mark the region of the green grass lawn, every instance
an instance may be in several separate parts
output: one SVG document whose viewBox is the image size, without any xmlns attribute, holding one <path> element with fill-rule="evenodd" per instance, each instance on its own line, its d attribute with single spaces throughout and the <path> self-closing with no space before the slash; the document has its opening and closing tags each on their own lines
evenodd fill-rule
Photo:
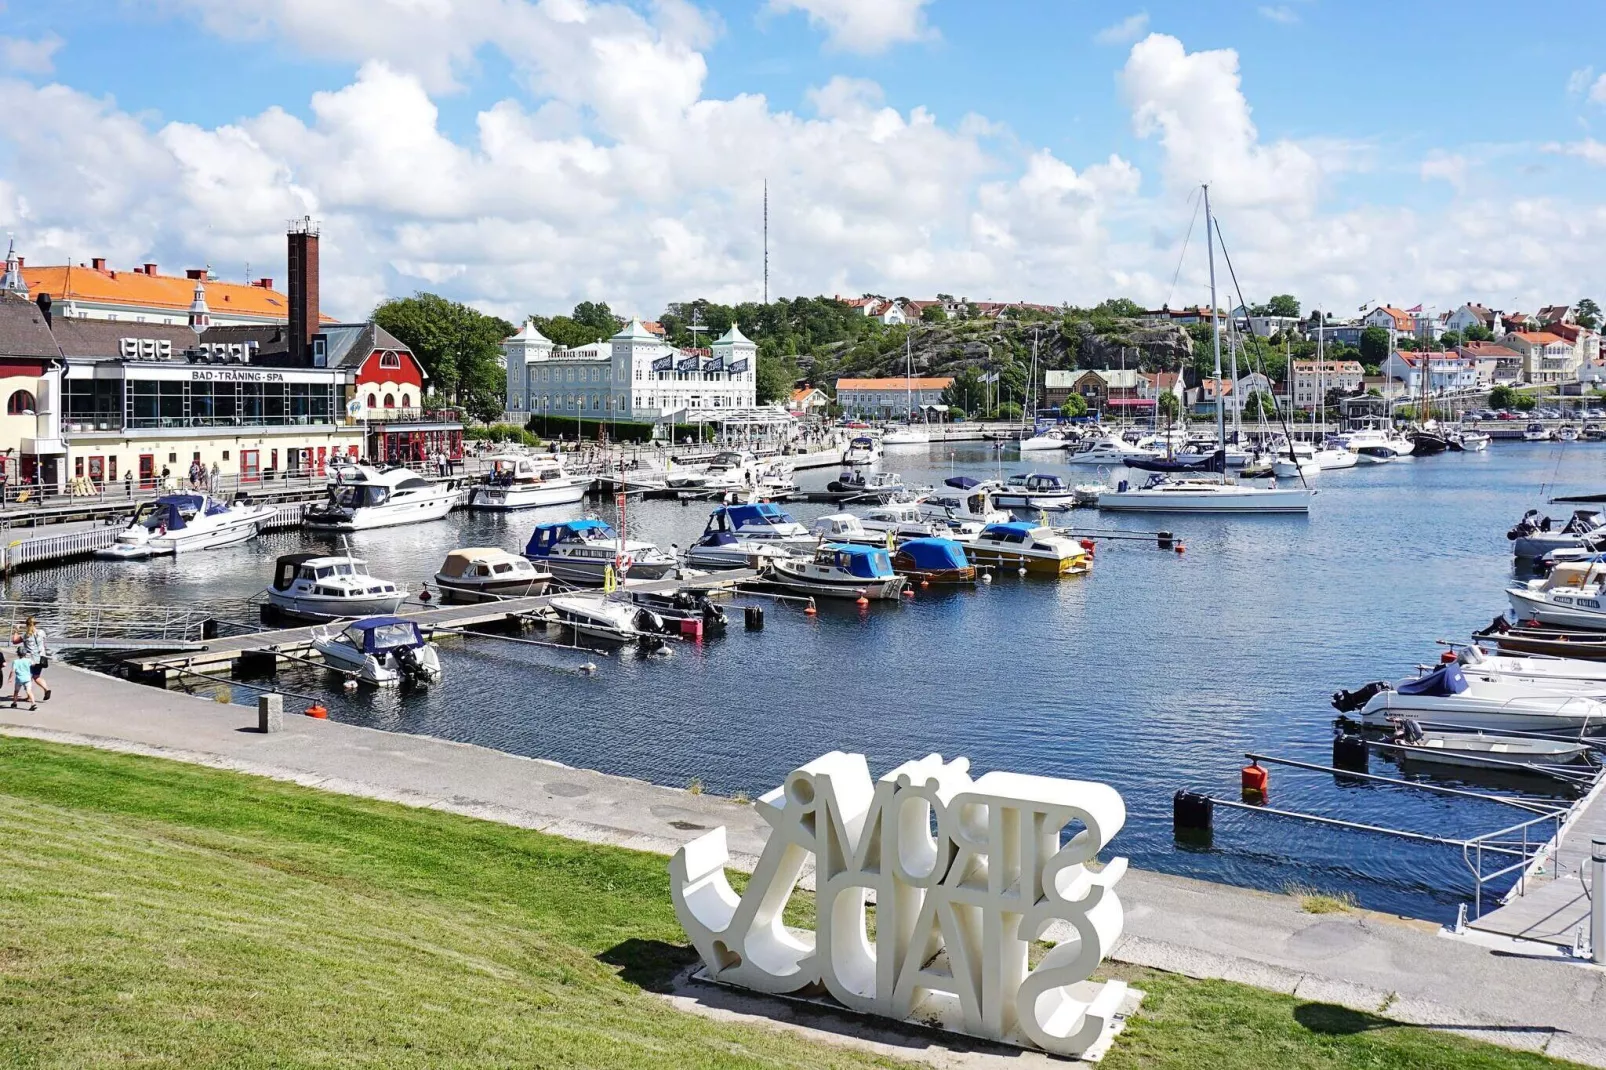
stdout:
<svg viewBox="0 0 1606 1070">
<path fill-rule="evenodd" d="M 0 1067 L 409 1066 L 633 1067 L 874 1066 L 894 1063 L 771 1030 L 723 1024 L 673 1010 L 650 991 L 691 959 L 672 913 L 664 858 L 583 844 L 452 815 L 345 797 L 201 767 L 0 737 Z M 1382 1068 L 1555 1066 L 1554 1062 L 1240 986 L 1120 970 L 1149 992 L 1142 1015 L 1128 1027 L 1106 1067 Z"/>
</svg>

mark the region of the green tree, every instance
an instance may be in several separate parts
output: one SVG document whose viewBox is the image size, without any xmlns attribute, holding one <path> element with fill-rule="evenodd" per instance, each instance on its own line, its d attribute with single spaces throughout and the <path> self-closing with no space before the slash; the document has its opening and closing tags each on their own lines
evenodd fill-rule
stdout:
<svg viewBox="0 0 1606 1070">
<path fill-rule="evenodd" d="M 576 305 L 571 315 L 573 321 L 598 333 L 592 341 L 610 337 L 619 331 L 620 327 L 619 319 L 611 311 L 607 303 L 585 301 Z"/>
<path fill-rule="evenodd" d="M 1095 309 L 1095 313 L 1103 313 L 1109 316 L 1124 318 L 1140 318 L 1145 310 L 1141 305 L 1127 298 L 1110 298 L 1100 303 Z"/>
<path fill-rule="evenodd" d="M 1381 367 L 1377 364 L 1367 363 L 1363 365 L 1363 375 L 1370 377 L 1377 377 L 1381 375 Z"/>
<path fill-rule="evenodd" d="M 1474 324 L 1465 329 L 1462 336 L 1466 342 L 1486 342 L 1493 341 L 1493 335 L 1490 329 L 1480 324 Z"/>
<path fill-rule="evenodd" d="M 767 356 L 761 353 L 758 357 L 755 378 L 755 390 L 757 403 L 762 404 L 789 399 L 797 376 L 797 367 L 790 359 L 777 356 Z"/>
<path fill-rule="evenodd" d="M 1513 401 L 1512 407 L 1518 411 L 1524 412 L 1528 412 L 1532 410 L 1536 407 L 1536 400 L 1531 394 L 1525 393 L 1517 393 Z"/>
<path fill-rule="evenodd" d="M 1509 385 L 1497 385 L 1490 390 L 1489 397 L 1489 404 L 1492 408 L 1501 409 L 1511 409 L 1515 403 L 1518 394 Z"/>
<path fill-rule="evenodd" d="M 1077 394 L 1070 394 L 1060 408 L 1061 415 L 1067 419 L 1074 419 L 1086 415 L 1088 407 L 1084 398 Z"/>
<path fill-rule="evenodd" d="M 535 322 L 537 329 L 560 349 L 572 349 L 591 344 L 601 337 L 594 328 L 578 323 L 570 317 L 561 315 L 552 317 L 530 316 Z"/>
<path fill-rule="evenodd" d="M 996 419 L 1005 420 L 1019 420 L 1023 414 L 1022 407 L 1014 402 L 1007 402 L 996 407 L 994 415 Z"/>
<path fill-rule="evenodd" d="M 503 412 L 505 393 L 505 373 L 498 363 L 501 342 L 513 333 L 513 326 L 498 317 L 488 316 L 467 305 L 422 291 L 410 297 L 389 299 L 374 309 L 372 320 L 410 348 L 428 375 L 431 392 L 467 409 L 471 416 L 481 420 L 492 420 Z"/>
<path fill-rule="evenodd" d="M 1182 406 L 1180 401 L 1174 393 L 1168 391 L 1160 395 L 1157 401 L 1157 406 L 1160 416 L 1168 422 L 1176 420 L 1180 415 Z"/>
<path fill-rule="evenodd" d="M 1276 407 L 1274 398 L 1264 391 L 1252 391 L 1244 404 L 1244 415 L 1249 417 L 1258 418 L 1262 416 L 1272 419 L 1276 414 Z"/>
<path fill-rule="evenodd" d="M 1300 303 L 1291 293 L 1272 296 L 1265 306 L 1267 313 L 1272 316 L 1297 318 L 1300 314 Z"/>
<path fill-rule="evenodd" d="M 1602 317 L 1601 307 L 1592 299 L 1584 298 L 1577 302 L 1575 316 L 1578 325 L 1590 329 L 1595 329 L 1600 325 Z"/>
<path fill-rule="evenodd" d="M 1397 347 L 1402 352 L 1414 352 L 1422 350 L 1425 348 L 1424 344 L 1418 339 L 1412 336 L 1406 335 L 1401 335 L 1397 341 Z"/>
<path fill-rule="evenodd" d="M 1460 332 L 1452 330 L 1448 330 L 1443 333 L 1440 339 L 1441 344 L 1447 349 L 1458 347 L 1462 344 L 1463 338 Z"/>
<path fill-rule="evenodd" d="M 1361 334 L 1359 347 L 1363 363 L 1381 365 L 1389 355 L 1389 332 L 1382 327 L 1366 327 Z"/>
<path fill-rule="evenodd" d="M 925 305 L 921 312 L 921 321 L 928 323 L 941 323 L 946 322 L 948 318 L 947 314 L 939 304 Z"/>
<path fill-rule="evenodd" d="M 951 410 L 962 410 L 966 412 L 980 411 L 984 407 L 988 392 L 988 388 L 975 368 L 967 367 L 960 370 L 942 392 L 941 403 L 949 406 Z"/>
</svg>

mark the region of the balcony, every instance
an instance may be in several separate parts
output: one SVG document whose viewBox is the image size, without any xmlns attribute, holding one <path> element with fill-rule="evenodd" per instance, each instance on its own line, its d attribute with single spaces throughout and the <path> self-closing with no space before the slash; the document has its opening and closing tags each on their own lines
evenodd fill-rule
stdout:
<svg viewBox="0 0 1606 1070">
<path fill-rule="evenodd" d="M 460 426 L 462 422 L 462 411 L 454 408 L 393 407 L 389 408 L 367 408 L 360 410 L 358 414 L 348 419 L 348 423 L 384 426 L 407 425 L 427 425 L 434 426 L 455 425 Z"/>
</svg>

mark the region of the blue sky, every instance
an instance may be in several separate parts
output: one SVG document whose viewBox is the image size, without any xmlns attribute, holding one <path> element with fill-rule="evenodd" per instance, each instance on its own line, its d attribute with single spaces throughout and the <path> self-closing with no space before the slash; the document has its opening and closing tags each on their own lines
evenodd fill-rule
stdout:
<svg viewBox="0 0 1606 1070">
<path fill-rule="evenodd" d="M 115 255 L 269 261 L 282 254 L 272 212 L 302 207 L 325 218 L 332 267 L 354 306 L 426 284 L 505 313 L 598 297 L 650 311 L 689 288 L 730 299 L 751 291 L 753 182 L 772 182 L 774 291 L 924 293 L 940 289 L 1079 302 L 1126 290 L 1147 301 L 1168 296 L 1192 181 L 1214 179 L 1239 267 L 1269 289 L 1301 289 L 1315 300 L 1483 298 L 1513 307 L 1570 286 L 1569 298 L 1594 292 L 1593 257 L 1511 251 L 1507 235 L 1483 229 L 1497 211 L 1576 245 L 1606 231 L 1595 192 L 1606 152 L 1591 135 L 1606 117 L 1606 80 L 1590 52 L 1606 22 L 1600 3 L 1529 4 L 1518 27 L 1510 4 L 1344 0 L 1116 5 L 1090 0 L 732 0 L 605 3 L 589 0 L 350 0 L 325 12 L 314 0 L 68 0 L 27 5 L 0 7 L 0 49 L 13 105 L 0 122 L 0 224 L 47 261 L 85 244 Z M 408 177 L 460 152 L 450 182 Z M 140 162 L 125 176 L 105 153 L 109 140 Z M 484 140 L 487 114 L 507 120 L 497 149 Z M 314 102 L 350 102 L 333 120 Z M 821 111 L 821 90 L 831 85 L 837 113 Z M 733 105 L 743 95 L 764 97 L 761 111 Z M 387 173 L 356 183 L 350 168 Z M 77 133 L 27 127 L 80 123 Z M 438 22 L 418 11 L 452 7 Z"/>
</svg>

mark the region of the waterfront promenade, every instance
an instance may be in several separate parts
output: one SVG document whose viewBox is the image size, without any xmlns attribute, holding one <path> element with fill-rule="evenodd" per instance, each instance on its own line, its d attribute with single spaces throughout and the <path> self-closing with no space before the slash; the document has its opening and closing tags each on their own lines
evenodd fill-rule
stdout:
<svg viewBox="0 0 1606 1070">
<path fill-rule="evenodd" d="M 445 810 L 581 840 L 663 853 L 717 825 L 727 825 L 734 865 L 751 865 L 763 844 L 764 828 L 750 807 L 724 799 L 451 742 L 310 719 L 287 709 L 284 732 L 260 734 L 253 710 L 139 686 L 59 664 L 50 671 L 55 698 L 35 711 L 0 709 L 0 732 L 151 755 L 254 774 L 335 792 Z M 1565 961 L 1539 947 L 1482 936 L 1479 942 L 1442 937 L 1436 926 L 1367 912 L 1309 915 L 1291 898 L 1133 870 L 1119 887 L 1126 910 L 1125 934 L 1112 958 L 1198 977 L 1219 977 L 1383 1015 L 1410 1024 L 1455 1029 L 1483 1039 L 1606 1067 L 1606 971 Z"/>
</svg>

